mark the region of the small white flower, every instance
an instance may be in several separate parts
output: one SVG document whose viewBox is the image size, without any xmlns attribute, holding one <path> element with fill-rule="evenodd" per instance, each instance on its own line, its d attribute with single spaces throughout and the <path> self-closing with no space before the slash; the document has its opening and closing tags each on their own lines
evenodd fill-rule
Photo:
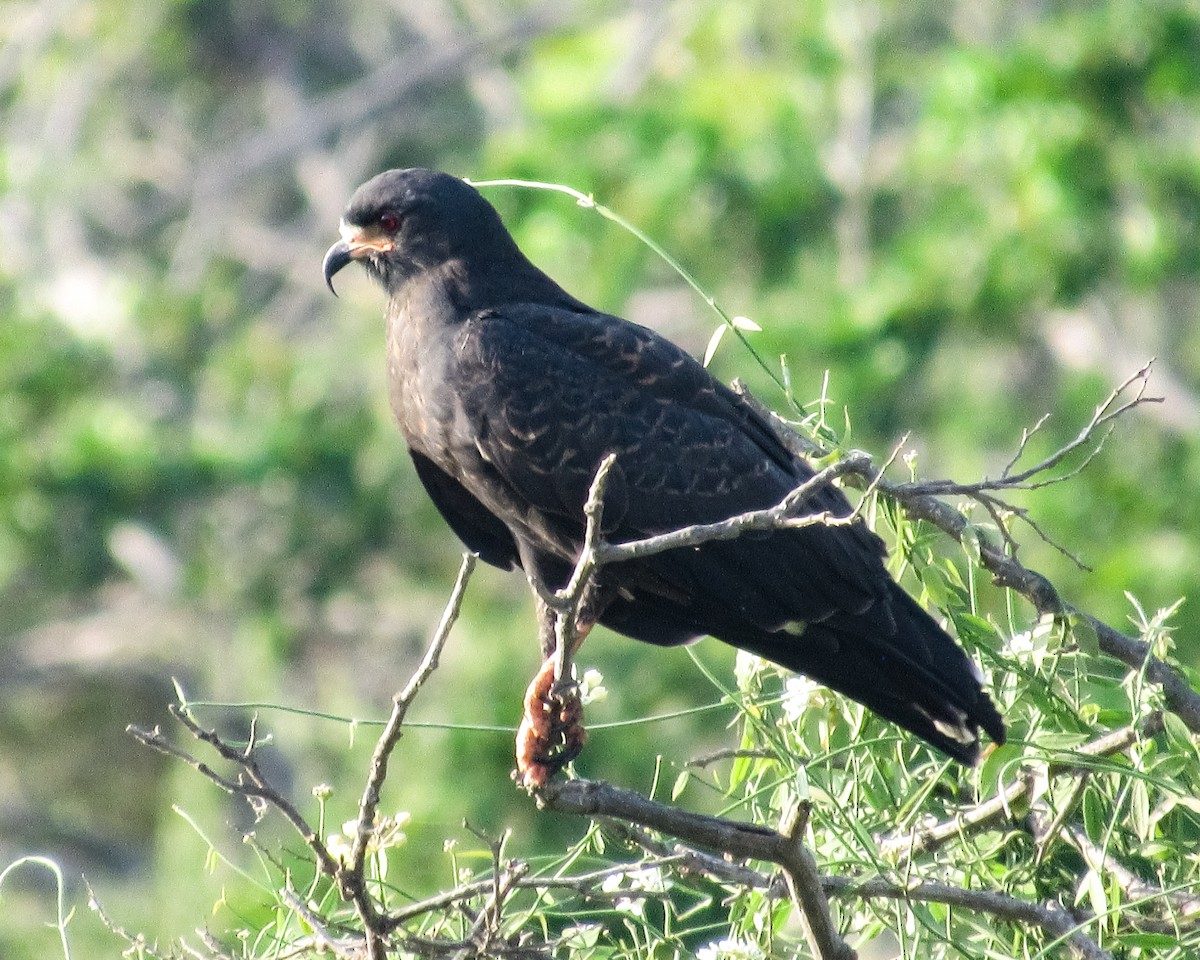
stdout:
<svg viewBox="0 0 1200 960">
<path fill-rule="evenodd" d="M 667 882 L 660 867 L 649 867 L 630 871 L 627 875 L 633 888 L 656 893 L 666 892 Z"/>
<path fill-rule="evenodd" d="M 767 661 L 756 655 L 740 649 L 737 652 L 734 669 L 734 674 L 739 688 L 745 689 L 749 684 L 766 665 Z"/>
<path fill-rule="evenodd" d="M 608 691 L 603 685 L 603 676 L 597 669 L 589 668 L 584 673 L 579 685 L 580 699 L 584 705 L 602 701 L 608 697 Z"/>
<path fill-rule="evenodd" d="M 1018 656 L 1031 653 L 1034 649 L 1033 636 L 1032 631 L 1025 631 L 1020 633 L 1014 634 L 1010 637 L 1008 645 L 1010 650 L 1013 654 Z"/>
<path fill-rule="evenodd" d="M 765 952 L 754 942 L 727 938 L 703 946 L 696 952 L 697 960 L 765 960 Z"/>
<path fill-rule="evenodd" d="M 610 874 L 601 882 L 601 889 L 609 894 L 624 890 L 637 891 L 654 894 L 664 892 L 668 887 L 668 882 L 660 868 L 656 867 L 630 869 L 626 872 Z M 614 909 L 641 917 L 645 910 L 645 897 L 620 897 L 614 900 Z"/>
<path fill-rule="evenodd" d="M 1050 652 L 1055 626 L 1051 618 L 1044 618 L 1027 631 L 1012 635 L 1008 642 L 1009 649 L 1019 658 L 1030 660 L 1036 668 L 1040 668 Z"/>
<path fill-rule="evenodd" d="M 794 675 L 786 679 L 784 692 L 781 705 L 785 715 L 791 723 L 797 723 L 811 704 L 815 696 L 819 694 L 822 688 L 818 683 L 802 675 Z"/>
<path fill-rule="evenodd" d="M 335 833 L 327 837 L 325 845 L 331 857 L 335 860 L 345 864 L 349 864 L 352 851 L 352 842 L 349 838 L 342 834 Z"/>
<path fill-rule="evenodd" d="M 406 842 L 407 836 L 401 828 L 412 818 L 408 812 L 400 811 L 393 817 L 382 815 L 377 812 L 366 846 L 366 855 L 375 855 Z M 326 846 L 331 856 L 336 859 L 348 864 L 360 823 L 356 820 L 348 820 L 341 825 L 342 832 L 330 835 L 326 840 Z"/>
</svg>

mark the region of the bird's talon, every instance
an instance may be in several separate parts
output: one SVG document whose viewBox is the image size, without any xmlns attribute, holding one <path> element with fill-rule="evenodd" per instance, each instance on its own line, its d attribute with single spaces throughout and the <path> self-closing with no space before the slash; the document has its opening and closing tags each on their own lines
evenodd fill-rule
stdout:
<svg viewBox="0 0 1200 960">
<path fill-rule="evenodd" d="M 549 657 L 527 689 L 524 700 L 525 710 L 516 738 L 516 763 L 515 780 L 530 791 L 539 788 L 579 755 L 586 741 L 586 732 L 582 726 L 583 710 L 577 685 L 572 681 L 557 683 L 554 678 L 554 659 Z"/>
</svg>

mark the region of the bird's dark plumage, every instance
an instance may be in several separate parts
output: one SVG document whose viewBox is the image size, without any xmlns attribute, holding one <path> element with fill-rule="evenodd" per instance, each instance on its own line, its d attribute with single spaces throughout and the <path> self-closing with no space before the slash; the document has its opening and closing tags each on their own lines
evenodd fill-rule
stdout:
<svg viewBox="0 0 1200 960">
<path fill-rule="evenodd" d="M 391 403 L 424 486 L 455 533 L 488 564 L 522 569 L 554 587 L 563 584 L 582 546 L 585 499 L 599 463 L 609 453 L 617 454 L 603 513 L 607 538 L 618 543 L 775 505 L 814 473 L 807 463 L 790 454 L 756 412 L 675 345 L 648 329 L 595 310 L 572 297 L 522 255 L 494 210 L 472 186 L 445 174 L 416 169 L 385 172 L 358 188 L 343 218 L 342 237 L 324 259 L 326 281 L 352 260 L 360 260 L 389 295 L 387 355 Z M 603 568 L 599 621 L 638 640 L 672 646 L 708 634 L 810 676 L 852 697 L 962 761 L 975 761 L 980 727 L 1002 743 L 1005 727 L 969 660 L 948 635 L 887 575 L 882 542 L 861 523 L 836 526 L 815 525 L 715 542 Z M 848 515 L 852 508 L 840 492 L 828 486 L 808 499 L 803 511 Z"/>
</svg>

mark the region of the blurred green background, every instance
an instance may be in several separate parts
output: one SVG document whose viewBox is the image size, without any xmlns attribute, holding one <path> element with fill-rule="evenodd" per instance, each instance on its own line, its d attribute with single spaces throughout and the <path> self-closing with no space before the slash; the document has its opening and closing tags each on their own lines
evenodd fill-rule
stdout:
<svg viewBox="0 0 1200 960">
<path fill-rule="evenodd" d="M 460 551 L 419 489 L 385 404 L 380 294 L 348 270 L 331 298 L 318 267 L 352 188 L 387 166 L 433 166 L 472 178 L 517 177 L 563 182 L 594 195 L 668 248 L 726 308 L 763 326 L 752 342 L 773 363 L 785 353 L 798 400 L 816 400 L 828 369 L 831 423 L 849 411 L 849 443 L 885 455 L 906 432 L 923 476 L 971 480 L 1004 468 L 1026 427 L 1050 413 L 1029 453 L 1045 454 L 1072 437 L 1112 386 L 1157 356 L 1151 389 L 1167 401 L 1130 415 L 1081 477 L 1021 499 L 1048 533 L 1093 567 L 1084 571 L 1026 530 L 1022 560 L 1049 575 L 1071 601 L 1121 627 L 1133 611 L 1126 590 L 1152 611 L 1192 592 L 1200 571 L 1200 14 L 1194 2 L 639 2 L 550 3 L 130 0 L 0 3 L 0 863 L 34 851 L 61 862 L 80 908 L 84 872 L 113 920 L 161 939 L 228 926 L 256 902 L 198 833 L 236 860 L 251 815 L 187 770 L 134 745 L 124 725 L 165 723 L 173 676 L 194 699 L 267 702 L 354 718 L 380 718 L 419 657 L 452 582 Z M 508 781 L 512 737 L 507 732 L 414 728 L 402 743 L 384 807 L 411 811 L 411 861 L 397 867 L 416 891 L 453 880 L 442 839 L 462 836 L 462 818 L 492 833 L 514 825 L 522 843 L 551 845 L 583 825 L 540 817 Z M 576 295 L 660 330 L 700 354 L 717 322 L 703 302 L 635 238 L 557 193 L 488 189 L 527 253 Z M 437 724 L 515 726 L 521 693 L 538 660 L 531 606 L 521 578 L 480 571 L 442 667 L 414 717 Z M 331 830 L 354 810 L 374 728 L 268 711 L 274 777 L 315 817 L 310 788 L 327 781 Z M 583 651 L 611 692 L 590 714 L 599 723 L 700 706 L 717 698 L 687 655 L 599 635 Z M 730 739 L 720 712 L 595 733 L 581 765 L 585 774 L 648 788 L 660 754 L 694 755 Z M 0 890 L 0 956 L 44 957 L 57 950 L 49 878 L 30 871 Z M 713 361 L 721 377 L 743 376 L 772 405 L 783 399 L 730 337 Z M 85 909 L 70 931 L 83 956 L 120 946 Z M 1176 620 L 1180 658 L 1200 663 L 1200 611 L 1185 603 Z M 244 731 L 250 710 L 211 709 L 201 717 L 229 732 Z M 698 656 L 724 670 L 732 656 L 706 642 Z"/>
</svg>

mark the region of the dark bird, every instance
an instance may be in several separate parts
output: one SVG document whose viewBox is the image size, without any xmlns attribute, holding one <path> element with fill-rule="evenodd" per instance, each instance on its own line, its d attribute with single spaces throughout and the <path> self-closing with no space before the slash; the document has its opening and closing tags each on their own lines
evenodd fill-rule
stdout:
<svg viewBox="0 0 1200 960">
<path fill-rule="evenodd" d="M 411 168 L 381 173 L 354 192 L 342 219 L 341 236 L 323 260 L 325 282 L 356 259 L 387 292 L 387 358 L 390 401 L 421 481 L 454 533 L 485 562 L 507 569 L 519 566 L 536 586 L 562 588 L 580 552 L 585 528 L 584 503 L 600 462 L 610 453 L 617 457 L 604 497 L 603 527 L 609 542 L 625 542 L 776 505 L 815 473 L 808 463 L 789 452 L 762 416 L 680 348 L 649 329 L 593 309 L 570 295 L 522 254 L 492 206 L 471 185 L 443 173 Z M 952 639 L 886 572 L 884 543 L 860 522 L 831 526 L 819 524 L 710 542 L 600 569 L 587 619 L 652 645 L 677 646 L 707 634 L 802 673 L 864 704 L 963 763 L 976 761 L 980 727 L 1002 744 L 1006 730 L 972 663 Z M 526 783 L 538 786 L 560 765 L 541 742 L 518 744 L 518 768 Z M 798 513 L 848 516 L 853 508 L 840 491 L 828 485 L 806 499 Z M 549 699 L 548 664 L 532 687 L 528 710 Z"/>
</svg>

